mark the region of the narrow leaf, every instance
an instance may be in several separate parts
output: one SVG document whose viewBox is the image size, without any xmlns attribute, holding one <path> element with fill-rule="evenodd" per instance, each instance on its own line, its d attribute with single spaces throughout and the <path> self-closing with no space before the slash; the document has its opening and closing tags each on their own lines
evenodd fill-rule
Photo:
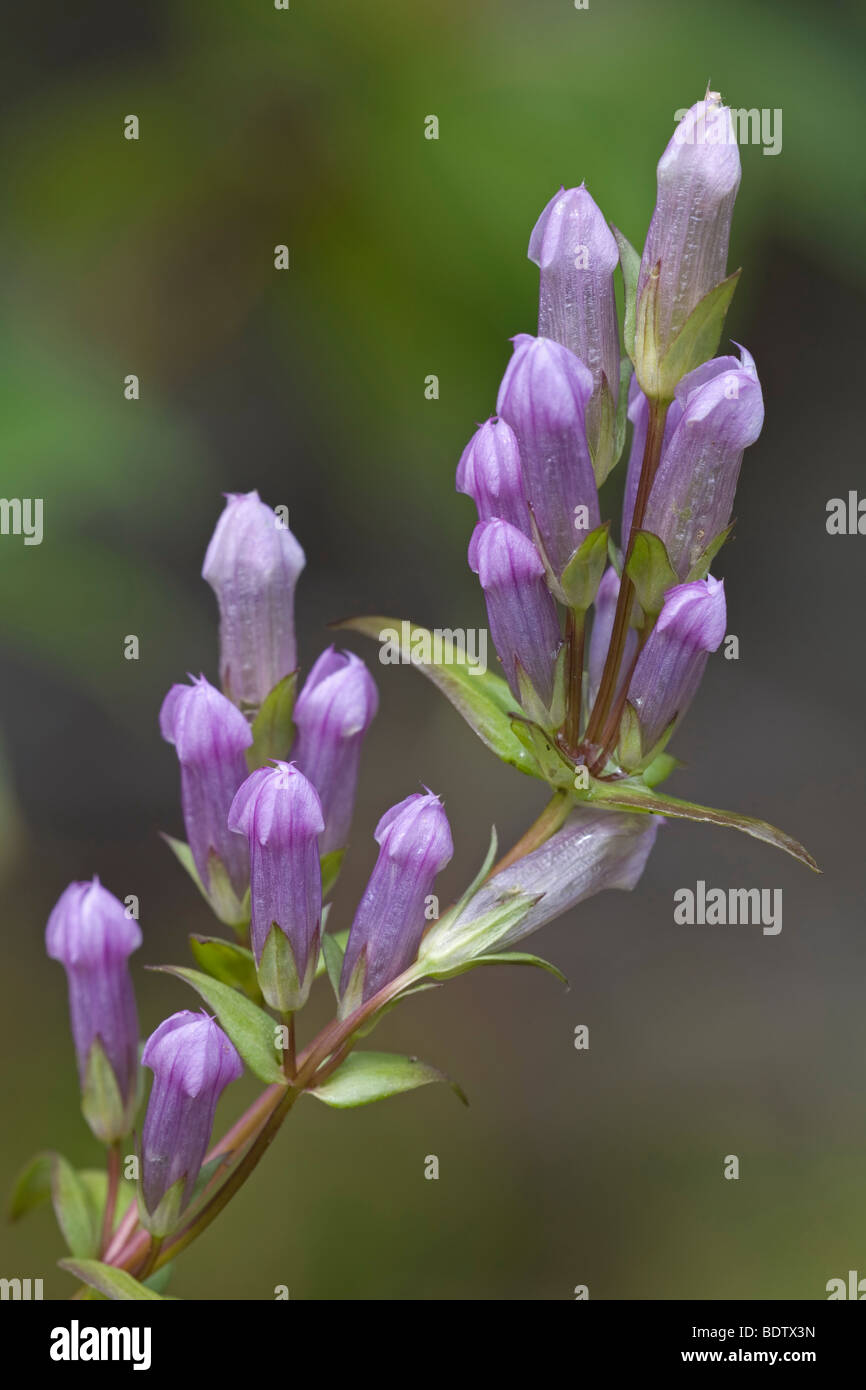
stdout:
<svg viewBox="0 0 866 1390">
<path fill-rule="evenodd" d="M 275 1048 L 275 1023 L 271 1016 L 230 986 L 196 970 L 170 966 L 148 967 L 175 976 L 192 986 L 216 1013 L 220 1023 L 253 1073 L 267 1083 L 285 1083 L 286 1079 L 282 1071 Z"/>
<path fill-rule="evenodd" d="M 619 249 L 624 289 L 624 312 L 623 339 L 626 352 L 631 359 L 634 355 L 636 315 L 636 299 L 641 257 L 624 235 L 613 224 L 611 228 Z"/>
<path fill-rule="evenodd" d="M 721 338 L 725 317 L 741 273 L 737 270 L 707 293 L 694 308 L 667 351 L 659 366 L 659 379 L 660 393 L 664 399 L 672 399 L 677 383 L 688 373 L 713 357 Z"/>
<path fill-rule="evenodd" d="M 396 634 L 394 641 L 403 662 L 414 665 L 441 690 L 483 742 L 503 761 L 532 776 L 539 776 L 539 770 L 532 756 L 515 736 L 510 723 L 517 709 L 517 703 L 504 679 L 488 671 L 472 674 L 468 664 L 452 644 L 440 637 L 441 660 L 435 661 L 434 633 L 407 621 L 371 616 L 365 616 L 346 620 L 331 626 L 353 630 L 379 641 L 384 631 Z"/>
<path fill-rule="evenodd" d="M 13 1222 L 30 1211 L 48 1203 L 51 1198 L 51 1179 L 53 1162 L 56 1156 L 53 1152 L 43 1152 L 34 1156 L 17 1176 L 10 1197 L 7 1211 L 8 1219 Z"/>
<path fill-rule="evenodd" d="M 570 985 L 568 979 L 556 966 L 540 957 L 531 954 L 519 952 L 508 952 L 499 954 L 491 954 L 477 957 L 469 966 L 482 965 L 515 965 L 530 966 L 542 969 L 552 975 L 567 987 Z"/>
<path fill-rule="evenodd" d="M 334 1074 L 324 1084 L 309 1093 L 334 1108 L 350 1108 L 367 1104 L 435 1082 L 444 1082 L 452 1088 L 464 1104 L 468 1104 L 464 1093 L 446 1074 L 417 1058 L 394 1054 L 371 1052 L 356 1052 L 350 1054 Z"/>
<path fill-rule="evenodd" d="M 94 1218 L 94 1210 L 86 1187 L 68 1161 L 59 1154 L 55 1154 L 52 1159 L 51 1190 L 52 1201 L 60 1230 L 72 1255 L 86 1257 L 96 1253 L 98 1247 L 99 1231 L 98 1223 Z"/>
<path fill-rule="evenodd" d="M 335 936 L 326 933 L 322 936 L 321 948 L 326 970 L 335 996 L 339 1001 L 340 995 L 339 991 L 345 950 L 345 943 L 340 943 Z"/>
<path fill-rule="evenodd" d="M 59 1267 L 74 1275 L 77 1279 L 100 1292 L 107 1298 L 114 1301 L 162 1301 L 163 1296 L 140 1282 L 127 1272 L 93 1259 L 85 1258 L 59 1260 Z"/>
<path fill-rule="evenodd" d="M 293 672 L 282 679 L 267 695 L 252 725 L 253 742 L 247 751 L 247 763 L 251 773 L 273 759 L 284 760 L 288 755 L 294 738 L 293 711 L 295 701 L 298 673 Z"/>
<path fill-rule="evenodd" d="M 191 951 L 201 969 L 213 978 L 240 990 L 256 1004 L 263 1005 L 263 998 L 257 980 L 254 957 L 250 950 L 235 943 L 207 936 L 191 935 L 189 939 Z"/>
</svg>

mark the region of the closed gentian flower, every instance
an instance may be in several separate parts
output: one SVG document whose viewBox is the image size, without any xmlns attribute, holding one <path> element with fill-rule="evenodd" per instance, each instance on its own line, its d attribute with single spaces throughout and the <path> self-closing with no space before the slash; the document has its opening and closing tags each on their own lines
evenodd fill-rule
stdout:
<svg viewBox="0 0 866 1390">
<path fill-rule="evenodd" d="M 242 1076 L 242 1060 L 227 1035 L 209 1015 L 184 1010 L 166 1019 L 146 1041 L 141 1062 L 155 1073 L 142 1133 L 140 1193 L 148 1227 L 159 1238 L 169 1232 L 190 1200 L 209 1143 L 217 1102 L 226 1085 Z"/>
<path fill-rule="evenodd" d="M 617 244 L 603 215 L 583 183 L 579 188 L 563 189 L 551 199 L 540 216 L 531 235 L 528 256 L 540 270 L 538 336 L 553 339 L 570 349 L 589 368 L 593 378 L 593 394 L 586 411 L 587 437 L 594 452 L 599 442 L 601 383 L 606 380 L 614 406 L 618 395 L 620 358 L 613 275 L 619 259 Z"/>
<path fill-rule="evenodd" d="M 447 968 L 486 953 L 505 950 L 586 899 L 606 889 L 632 890 L 641 876 L 663 818 L 579 807 L 571 812 L 563 827 L 540 847 L 489 878 L 455 919 L 446 918 L 425 937 L 420 953 L 421 961 Z M 527 912 L 514 911 L 516 898 L 523 896 L 529 900 Z"/>
<path fill-rule="evenodd" d="M 74 882 L 64 890 L 50 915 L 46 931 L 47 955 L 63 964 L 67 975 L 71 1026 L 86 1117 L 97 1138 L 108 1144 L 128 1135 L 133 1123 L 137 1092 L 138 1060 L 138 1017 L 127 957 L 142 944 L 139 923 L 129 916 L 122 903 L 94 878 L 92 882 Z M 112 1102 L 100 1082 L 100 1048 L 117 1085 L 117 1096 Z"/>
<path fill-rule="evenodd" d="M 666 593 L 663 608 L 639 658 L 630 684 L 628 698 L 638 716 L 643 757 L 648 755 L 674 720 L 680 720 L 694 697 L 701 680 L 709 653 L 718 648 L 725 634 L 726 610 L 723 583 L 708 575 L 707 579 L 676 586 Z"/>
<path fill-rule="evenodd" d="M 175 684 L 166 696 L 160 711 L 160 726 L 163 737 L 175 746 L 180 765 L 182 810 L 191 853 L 203 886 L 225 907 L 222 883 L 214 881 L 224 873 L 231 891 L 239 902 L 243 897 L 249 882 L 248 856 L 243 842 L 229 832 L 226 819 L 236 791 L 249 774 L 244 752 L 254 740 L 248 722 L 232 702 L 201 676 L 188 685 Z"/>
<path fill-rule="evenodd" d="M 637 290 L 638 304 L 651 276 L 658 274 L 658 294 L 655 321 L 657 355 L 662 357 L 698 302 L 725 277 L 732 212 L 741 176 L 740 159 L 729 108 L 722 105 L 718 94 L 710 93 L 689 109 L 679 123 L 657 167 L 657 198 L 642 256 Z"/>
<path fill-rule="evenodd" d="M 348 940 L 341 976 L 342 1013 L 349 1013 L 409 967 L 416 957 L 426 921 L 425 910 L 437 875 L 452 858 L 453 846 L 448 820 L 438 798 L 430 792 L 411 795 L 385 813 L 376 827 L 375 838 L 380 847 L 378 859 L 357 909 Z"/>
<path fill-rule="evenodd" d="M 605 572 L 599 585 L 593 607 L 593 621 L 589 645 L 588 669 L 589 677 L 589 706 L 594 703 L 601 680 L 612 633 L 620 585 L 620 581 L 615 569 L 610 566 Z M 638 640 L 636 629 L 629 627 L 618 677 L 619 686 L 630 668 Z"/>
<path fill-rule="evenodd" d="M 318 659 L 309 674 L 294 707 L 293 717 L 298 733 L 292 756 L 298 767 L 313 784 L 320 798 L 325 827 L 318 846 L 321 854 L 343 849 L 347 844 L 355 796 L 362 742 L 378 708 L 378 695 L 375 683 L 363 662 L 353 654 L 329 647 Z"/>
<path fill-rule="evenodd" d="M 765 414 L 761 390 L 752 356 L 741 348 L 741 359 L 726 357 L 711 360 L 683 378 L 677 387 L 675 427 L 665 437 L 661 460 L 645 511 L 644 528 L 659 536 L 666 545 L 672 566 L 680 579 L 685 579 L 693 564 L 730 522 L 744 449 L 759 437 Z"/>
<path fill-rule="evenodd" d="M 255 771 L 239 789 L 228 815 L 229 828 L 248 842 L 250 863 L 251 942 L 256 962 L 260 986 L 268 1003 L 285 1013 L 299 1008 L 307 998 L 318 956 L 321 919 L 322 889 L 318 838 L 325 827 L 320 800 L 314 786 L 293 763 L 277 762 Z"/>
<path fill-rule="evenodd" d="M 553 701 L 555 668 L 561 637 L 555 603 L 546 585 L 544 566 L 532 542 L 507 521 L 493 519 L 479 524 L 475 529 L 470 545 L 470 562 L 476 570 L 485 596 L 491 635 L 510 687 L 518 702 L 522 701 L 519 668 L 523 671 L 545 708 L 549 709 Z"/>
<path fill-rule="evenodd" d="M 479 522 L 498 517 L 508 521 L 530 537 L 531 528 L 516 436 L 508 423 L 493 416 L 478 428 L 462 454 L 456 476 L 457 490 L 472 497 L 477 509 Z"/>
<path fill-rule="evenodd" d="M 224 691 L 235 704 L 256 711 L 273 687 L 297 667 L 294 609 L 295 586 L 306 561 L 303 550 L 288 527 L 254 492 L 230 495 L 208 547 L 201 573 L 217 595 L 220 613 L 220 674 Z"/>
<path fill-rule="evenodd" d="M 592 372 L 570 350 L 549 339 L 520 334 L 515 337 L 513 354 L 501 384 L 497 401 L 498 414 L 512 427 L 518 440 L 526 494 L 551 566 L 558 576 L 586 535 L 600 525 L 596 482 L 586 436 L 585 412 L 593 390 Z"/>
</svg>

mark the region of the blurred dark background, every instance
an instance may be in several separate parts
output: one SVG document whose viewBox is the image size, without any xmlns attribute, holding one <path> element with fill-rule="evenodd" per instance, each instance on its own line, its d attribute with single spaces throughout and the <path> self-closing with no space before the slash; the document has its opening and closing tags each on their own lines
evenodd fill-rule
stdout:
<svg viewBox="0 0 866 1390">
<path fill-rule="evenodd" d="M 826 501 L 860 485 L 863 300 L 862 15 L 846 4 L 595 0 L 582 12 L 565 0 L 415 3 L 295 0 L 287 13 L 262 0 L 145 0 L 131 7 L 92 3 L 8 8 L 3 21 L 0 384 L 3 496 L 44 498 L 44 544 L 0 537 L 0 853 L 4 917 L 0 1179 L 4 1189 L 33 1150 L 56 1146 L 81 1165 L 101 1158 L 79 1114 L 62 971 L 43 955 L 43 922 L 65 882 L 97 873 L 114 893 L 140 895 L 145 945 L 135 961 L 143 1027 L 196 1002 L 181 984 L 144 972 L 143 963 L 186 960 L 186 933 L 211 927 L 206 909 L 156 834 L 181 831 L 174 754 L 158 737 L 157 713 L 165 688 L 191 670 L 216 678 L 215 606 L 198 570 L 225 491 L 258 488 L 270 504 L 285 503 L 308 558 L 297 613 L 305 667 L 328 641 L 328 620 L 370 610 L 446 627 L 482 624 L 484 606 L 464 560 L 472 507 L 452 490 L 455 464 L 475 423 L 491 412 L 513 332 L 533 330 L 537 277 L 524 252 L 536 216 L 557 187 L 585 181 L 605 212 L 639 247 L 653 206 L 655 165 L 681 108 L 714 86 L 732 106 L 783 109 L 782 153 L 746 147 L 729 264 L 745 266 L 727 328 L 756 355 L 766 397 L 767 425 L 742 469 L 736 537 L 719 558 L 741 660 L 715 659 L 675 750 L 687 763 L 669 790 L 764 816 L 805 841 L 824 876 L 732 831 L 682 824 L 665 827 L 638 891 L 595 898 L 532 942 L 570 976 L 570 993 L 539 971 L 477 971 L 390 1014 L 372 1045 L 416 1052 L 456 1075 L 471 1096 L 469 1111 L 436 1088 L 346 1114 L 303 1101 L 248 1189 L 178 1265 L 172 1291 L 183 1297 L 268 1299 L 284 1283 L 294 1298 L 567 1299 L 584 1283 L 594 1298 L 823 1298 L 826 1280 L 866 1266 L 861 598 L 864 538 L 826 535 Z M 373 860 L 372 829 L 381 810 L 426 782 L 445 797 L 458 851 L 440 886 L 445 900 L 476 870 L 493 820 L 511 842 L 541 808 L 543 789 L 499 765 L 415 671 L 375 666 L 383 705 L 367 746 L 351 849 L 338 890 L 333 925 L 346 925 Z M 784 889 L 784 928 L 674 926 L 672 892 L 701 878 L 711 885 Z M 2 1233 L 2 1273 L 45 1277 L 48 1297 L 68 1295 L 53 1221 L 45 1211 Z M 229 1090 L 220 1113 L 229 1119 L 255 1091 L 249 1080 Z M 324 992 L 302 1020 L 305 1033 L 326 1020 Z M 290 246 L 291 270 L 273 270 L 275 244 Z M 140 375 L 141 400 L 123 400 L 126 374 Z M 725 1155 L 740 1156 L 740 1181 L 723 1180 Z M 139 635 L 140 661 L 123 660 L 123 638 Z M 424 1181 L 425 1155 L 440 1157 L 440 1181 Z M 572 1047 L 577 1024 L 590 1026 L 590 1051 Z M 140 117 L 140 140 L 122 138 L 128 113 Z M 439 116 L 440 140 L 424 140 L 426 115 Z M 428 373 L 440 378 L 439 400 L 423 396 Z"/>
</svg>

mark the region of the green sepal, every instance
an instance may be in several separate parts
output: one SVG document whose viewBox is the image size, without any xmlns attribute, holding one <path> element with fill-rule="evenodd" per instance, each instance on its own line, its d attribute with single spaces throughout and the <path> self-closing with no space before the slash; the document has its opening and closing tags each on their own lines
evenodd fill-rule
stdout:
<svg viewBox="0 0 866 1390">
<path fill-rule="evenodd" d="M 646 787 L 651 789 L 665 781 L 677 767 L 681 766 L 680 760 L 665 752 L 661 752 L 651 757 L 641 773 L 641 778 Z"/>
<path fill-rule="evenodd" d="M 438 663 L 422 661 L 416 652 L 413 656 L 413 639 L 419 638 L 432 644 L 432 633 L 418 625 L 406 623 L 410 639 L 408 645 L 404 640 L 404 630 L 400 620 L 366 616 L 345 620 L 332 626 L 357 631 L 378 641 L 382 632 L 388 630 L 398 632 L 401 653 L 406 661 L 416 667 L 441 690 L 483 742 L 504 762 L 531 776 L 537 777 L 541 775 L 534 759 L 513 732 L 511 724 L 517 703 L 505 680 L 489 671 L 471 674 L 467 663 L 460 660 L 458 654 L 449 648 L 450 661 Z"/>
<path fill-rule="evenodd" d="M 522 708 L 529 719 L 544 729 L 553 729 L 559 727 L 564 721 L 566 709 L 566 648 L 563 642 L 558 651 L 554 672 L 553 685 L 554 695 L 550 708 L 546 707 L 536 691 L 519 658 L 515 658 L 515 668 Z"/>
<path fill-rule="evenodd" d="M 140 1223 L 155 1237 L 162 1238 L 173 1232 L 176 1228 L 184 1208 L 184 1194 L 187 1178 L 183 1173 L 162 1197 L 155 1212 L 151 1213 L 146 1209 L 140 1189 L 138 1193 L 138 1210 Z"/>
<path fill-rule="evenodd" d="M 59 1154 L 53 1154 L 51 1165 L 51 1198 L 59 1228 L 70 1252 L 74 1256 L 88 1257 L 97 1254 L 100 1234 L 99 1216 L 86 1184 L 65 1158 Z"/>
<path fill-rule="evenodd" d="M 463 973 L 477 966 L 494 965 L 512 965 L 529 966 L 539 968 L 552 975 L 568 988 L 570 983 L 567 978 L 555 965 L 535 955 L 521 952 L 506 952 L 498 954 L 494 953 L 476 957 L 454 974 Z"/>
<path fill-rule="evenodd" d="M 684 582 L 689 583 L 704 579 L 708 573 L 715 557 L 732 533 L 735 523 L 732 522 L 727 528 L 717 535 L 711 543 L 701 553 L 689 571 Z"/>
<path fill-rule="evenodd" d="M 297 690 L 298 672 L 294 671 L 278 682 L 265 698 L 252 724 L 253 743 L 246 751 L 247 763 L 250 773 L 274 760 L 286 760 L 294 740 L 293 712 Z"/>
<path fill-rule="evenodd" d="M 250 1070 L 264 1082 L 286 1084 L 275 1044 L 275 1024 L 273 1018 L 249 999 L 230 986 L 196 970 L 172 966 L 154 966 L 147 968 L 174 976 L 191 985 L 214 1010 L 221 1024 Z"/>
<path fill-rule="evenodd" d="M 561 590 L 569 607 L 585 613 L 594 601 L 607 563 L 610 524 L 608 520 L 588 534 L 566 565 L 560 580 Z"/>
<path fill-rule="evenodd" d="M 51 1200 L 52 1190 L 51 1182 L 53 1161 L 56 1156 L 52 1151 L 45 1151 L 35 1155 L 17 1175 L 10 1196 L 7 1209 L 7 1219 L 11 1222 L 16 1221 L 29 1212 L 47 1204 Z"/>
<path fill-rule="evenodd" d="M 480 957 L 495 954 L 498 944 L 511 930 L 522 922 L 541 895 L 531 895 L 515 890 L 504 893 L 491 909 L 465 924 L 460 923 L 462 912 L 449 911 L 423 939 L 413 972 L 414 980 L 444 980 L 463 972 L 469 963 Z"/>
<path fill-rule="evenodd" d="M 59 1260 L 59 1267 L 70 1273 L 81 1282 L 96 1290 L 111 1301 L 163 1301 L 164 1296 L 140 1282 L 127 1272 L 94 1259 L 81 1258 Z"/>
<path fill-rule="evenodd" d="M 642 759 L 642 738 L 640 724 L 636 710 L 630 702 L 626 701 L 620 722 L 617 745 L 617 759 L 621 767 L 630 771 L 638 767 Z"/>
<path fill-rule="evenodd" d="M 802 845 L 786 833 L 764 821 L 755 818 L 686 801 L 649 789 L 642 780 L 630 779 L 606 782 L 593 779 L 588 800 L 618 810 L 657 814 L 667 817 L 706 822 L 738 829 L 791 855 L 816 872 L 820 872 L 814 859 Z"/>
<path fill-rule="evenodd" d="M 337 976 L 336 985 L 332 983 L 339 1002 L 337 1014 L 338 1019 L 343 1020 L 348 1017 L 358 1009 L 363 1002 L 363 991 L 366 974 L 367 958 L 367 947 L 363 946 L 351 973 L 344 993 L 340 996 L 339 992 L 340 978 Z"/>
<path fill-rule="evenodd" d="M 224 867 L 216 854 L 212 850 L 209 859 L 209 873 L 211 889 L 206 888 L 200 877 L 188 844 L 164 833 L 162 837 L 195 884 L 219 920 L 234 930 L 242 942 L 247 939 L 249 923 L 249 890 L 242 901 L 237 898 Z"/>
<path fill-rule="evenodd" d="M 623 339 L 625 350 L 629 358 L 634 359 L 635 349 L 636 314 L 636 300 L 641 260 L 640 255 L 615 225 L 610 226 L 619 250 L 624 290 L 624 308 Z"/>
<path fill-rule="evenodd" d="M 322 895 L 323 901 L 328 897 L 337 881 L 346 851 L 345 848 L 331 851 L 321 856 Z"/>
<path fill-rule="evenodd" d="M 348 938 L 347 932 L 342 943 L 335 936 L 324 932 L 321 942 L 321 949 L 326 971 L 335 996 L 339 1002 L 340 994 L 340 981 L 345 951 L 345 945 Z"/>
<path fill-rule="evenodd" d="M 106 1055 L 100 1039 L 96 1038 L 92 1044 L 88 1056 L 84 1083 L 81 1099 L 81 1108 L 85 1119 L 97 1139 L 107 1145 L 125 1137 L 132 1128 L 136 1106 L 136 1098 L 125 1101 L 120 1092 L 116 1077 Z"/>
<path fill-rule="evenodd" d="M 261 1006 L 264 1002 L 257 978 L 254 956 L 251 950 L 236 943 L 213 937 L 192 934 L 189 938 L 191 951 L 197 963 L 206 974 L 241 991 L 255 1003 Z"/>
<path fill-rule="evenodd" d="M 336 942 L 342 955 L 345 951 L 349 933 L 348 928 L 336 933 L 329 933 L 324 930 L 325 912 L 323 912 L 323 920 L 319 956 L 314 975 L 314 981 L 328 974 L 328 968 L 325 949 L 326 940 Z"/>
<path fill-rule="evenodd" d="M 628 358 L 622 358 L 620 364 L 619 382 L 616 403 L 607 376 L 603 372 L 599 398 L 599 423 L 597 443 L 591 454 L 597 488 L 601 487 L 621 458 L 625 442 L 627 427 L 628 390 L 633 367 Z"/>
<path fill-rule="evenodd" d="M 671 564 L 666 547 L 661 539 L 650 531 L 640 530 L 636 533 L 630 557 L 626 566 L 626 572 L 633 584 L 638 601 L 644 613 L 655 617 L 661 612 L 666 591 L 678 584 L 678 577 Z"/>
<path fill-rule="evenodd" d="M 525 743 L 527 750 L 531 751 L 537 762 L 544 780 L 553 788 L 563 790 L 573 790 L 574 771 L 571 765 L 553 742 L 539 725 L 528 719 L 516 719 L 513 724 L 515 736 Z"/>
<path fill-rule="evenodd" d="M 741 273 L 739 269 L 708 292 L 697 304 L 668 348 L 658 367 L 657 394 L 660 400 L 672 400 L 679 381 L 687 374 L 713 357 L 720 341 L 727 312 Z"/>
<path fill-rule="evenodd" d="M 460 1086 L 440 1070 L 414 1057 L 395 1054 L 372 1052 L 352 1052 L 329 1079 L 309 1093 L 333 1108 L 351 1108 L 368 1104 L 436 1082 L 446 1082 L 464 1104 L 468 1106 L 468 1101 Z"/>
<path fill-rule="evenodd" d="M 651 399 L 661 398 L 659 382 L 659 366 L 657 332 L 657 315 L 660 280 L 660 263 L 656 263 L 648 275 L 636 306 L 636 318 L 633 360 L 635 368 L 635 374 L 644 393 Z"/>
<path fill-rule="evenodd" d="M 318 945 L 311 951 L 307 970 L 303 980 L 299 976 L 294 952 L 286 933 L 274 921 L 265 941 L 257 971 L 258 981 L 267 1004 L 282 1014 L 296 1011 L 302 1007 L 308 997 L 318 956 Z"/>
</svg>

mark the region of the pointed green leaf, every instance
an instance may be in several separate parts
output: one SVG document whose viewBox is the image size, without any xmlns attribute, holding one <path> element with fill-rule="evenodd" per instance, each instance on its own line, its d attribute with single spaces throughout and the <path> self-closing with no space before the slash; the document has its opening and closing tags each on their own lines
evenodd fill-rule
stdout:
<svg viewBox="0 0 866 1390">
<path fill-rule="evenodd" d="M 152 1275 L 143 1281 L 145 1288 L 158 1295 L 162 1296 L 170 1281 L 173 1271 L 173 1261 L 170 1261 L 163 1265 Z"/>
<path fill-rule="evenodd" d="M 162 1301 L 162 1295 L 142 1284 L 127 1272 L 93 1259 L 85 1258 L 59 1260 L 59 1267 L 74 1275 L 80 1281 L 97 1290 L 110 1300 L 117 1301 Z"/>
<path fill-rule="evenodd" d="M 608 520 L 587 535 L 564 569 L 561 578 L 561 588 L 570 607 L 585 613 L 594 600 L 607 562 L 610 525 Z"/>
<path fill-rule="evenodd" d="M 345 943 L 341 944 L 335 936 L 326 933 L 322 935 L 321 947 L 326 969 L 335 996 L 339 1001 L 340 995 L 340 981 L 345 950 Z"/>
<path fill-rule="evenodd" d="M 10 1197 L 7 1212 L 8 1218 L 12 1223 L 30 1211 L 48 1203 L 51 1197 L 51 1182 L 53 1162 L 56 1156 L 53 1152 L 48 1151 L 36 1154 L 17 1175 Z"/>
<path fill-rule="evenodd" d="M 109 1144 L 125 1137 L 132 1129 L 135 1107 L 134 1099 L 126 1104 L 120 1093 L 116 1077 L 99 1038 L 95 1038 L 88 1055 L 85 1082 L 82 1092 L 81 1107 L 84 1117 L 94 1134 L 102 1143 Z"/>
<path fill-rule="evenodd" d="M 645 530 L 640 530 L 636 533 L 626 571 L 634 586 L 639 604 L 645 613 L 655 616 L 661 612 L 666 591 L 678 584 L 678 577 L 672 566 L 664 543 L 657 535 Z"/>
<path fill-rule="evenodd" d="M 468 964 L 467 968 L 485 965 L 514 965 L 529 966 L 539 968 L 551 974 L 568 988 L 569 983 L 568 979 L 556 966 L 540 957 L 531 954 L 519 952 L 507 952 L 498 954 L 491 954 L 478 957 Z"/>
<path fill-rule="evenodd" d="M 700 555 L 689 571 L 684 582 L 694 582 L 705 578 L 709 571 L 715 557 L 730 536 L 733 531 L 735 523 L 732 522 L 728 527 L 716 536 Z"/>
<path fill-rule="evenodd" d="M 713 357 L 721 338 L 725 317 L 741 273 L 737 270 L 707 293 L 694 308 L 665 354 L 659 366 L 659 393 L 662 399 L 672 399 L 676 385 L 685 375 Z"/>
<path fill-rule="evenodd" d="M 543 777 L 551 787 L 561 790 L 572 790 L 574 782 L 574 770 L 554 743 L 537 724 L 527 719 L 514 720 L 512 726 L 516 737 L 532 752 Z"/>
<path fill-rule="evenodd" d="M 297 670 L 283 678 L 267 695 L 252 725 L 253 742 L 247 751 L 247 763 L 251 773 L 273 759 L 283 760 L 288 756 L 294 737 L 293 711 L 298 678 Z"/>
<path fill-rule="evenodd" d="M 510 724 L 518 705 L 505 680 L 488 671 L 472 674 L 468 664 L 455 647 L 443 638 L 439 638 L 440 660 L 435 660 L 436 650 L 433 633 L 407 621 L 371 616 L 345 620 L 331 626 L 353 630 L 379 641 L 384 633 L 393 634 L 392 647 L 395 654 L 399 651 L 401 661 L 415 666 L 441 690 L 483 742 L 502 760 L 528 775 L 538 777 L 540 771 L 530 753 L 515 736 Z"/>
<path fill-rule="evenodd" d="M 685 801 L 651 790 L 641 781 L 625 780 L 613 782 L 602 782 L 593 779 L 589 799 L 619 810 L 654 813 L 669 817 L 701 821 L 735 828 L 785 851 L 815 871 L 820 872 L 813 858 L 801 844 L 784 832 L 764 821 L 737 813 L 716 809 Z"/>
<path fill-rule="evenodd" d="M 641 257 L 624 235 L 612 224 L 611 229 L 618 245 L 624 289 L 624 314 L 623 339 L 626 352 L 631 359 L 635 354 L 636 297 Z"/>
<path fill-rule="evenodd" d="M 236 943 L 217 938 L 192 934 L 189 939 L 191 951 L 201 969 L 213 978 L 240 990 L 256 1004 L 263 1005 L 263 999 L 256 975 L 255 963 L 252 951 Z"/>
<path fill-rule="evenodd" d="M 350 1108 L 367 1104 L 435 1082 L 446 1082 L 464 1103 L 468 1104 L 464 1093 L 446 1074 L 414 1057 L 394 1054 L 371 1052 L 355 1052 L 350 1054 L 334 1074 L 320 1086 L 309 1093 L 334 1108 Z"/>
<path fill-rule="evenodd" d="M 97 1253 L 99 1237 L 99 1225 L 86 1187 L 68 1161 L 59 1154 L 54 1154 L 52 1160 L 51 1183 L 51 1197 L 60 1230 L 72 1256 L 89 1256 Z"/>
<path fill-rule="evenodd" d="M 196 970 L 171 966 L 157 966 L 148 968 L 175 976 L 192 986 L 215 1012 L 221 1025 L 229 1036 L 249 1068 L 260 1079 L 268 1083 L 286 1083 L 275 1046 L 275 1023 L 272 1017 L 247 998 L 228 985 Z"/>
</svg>

